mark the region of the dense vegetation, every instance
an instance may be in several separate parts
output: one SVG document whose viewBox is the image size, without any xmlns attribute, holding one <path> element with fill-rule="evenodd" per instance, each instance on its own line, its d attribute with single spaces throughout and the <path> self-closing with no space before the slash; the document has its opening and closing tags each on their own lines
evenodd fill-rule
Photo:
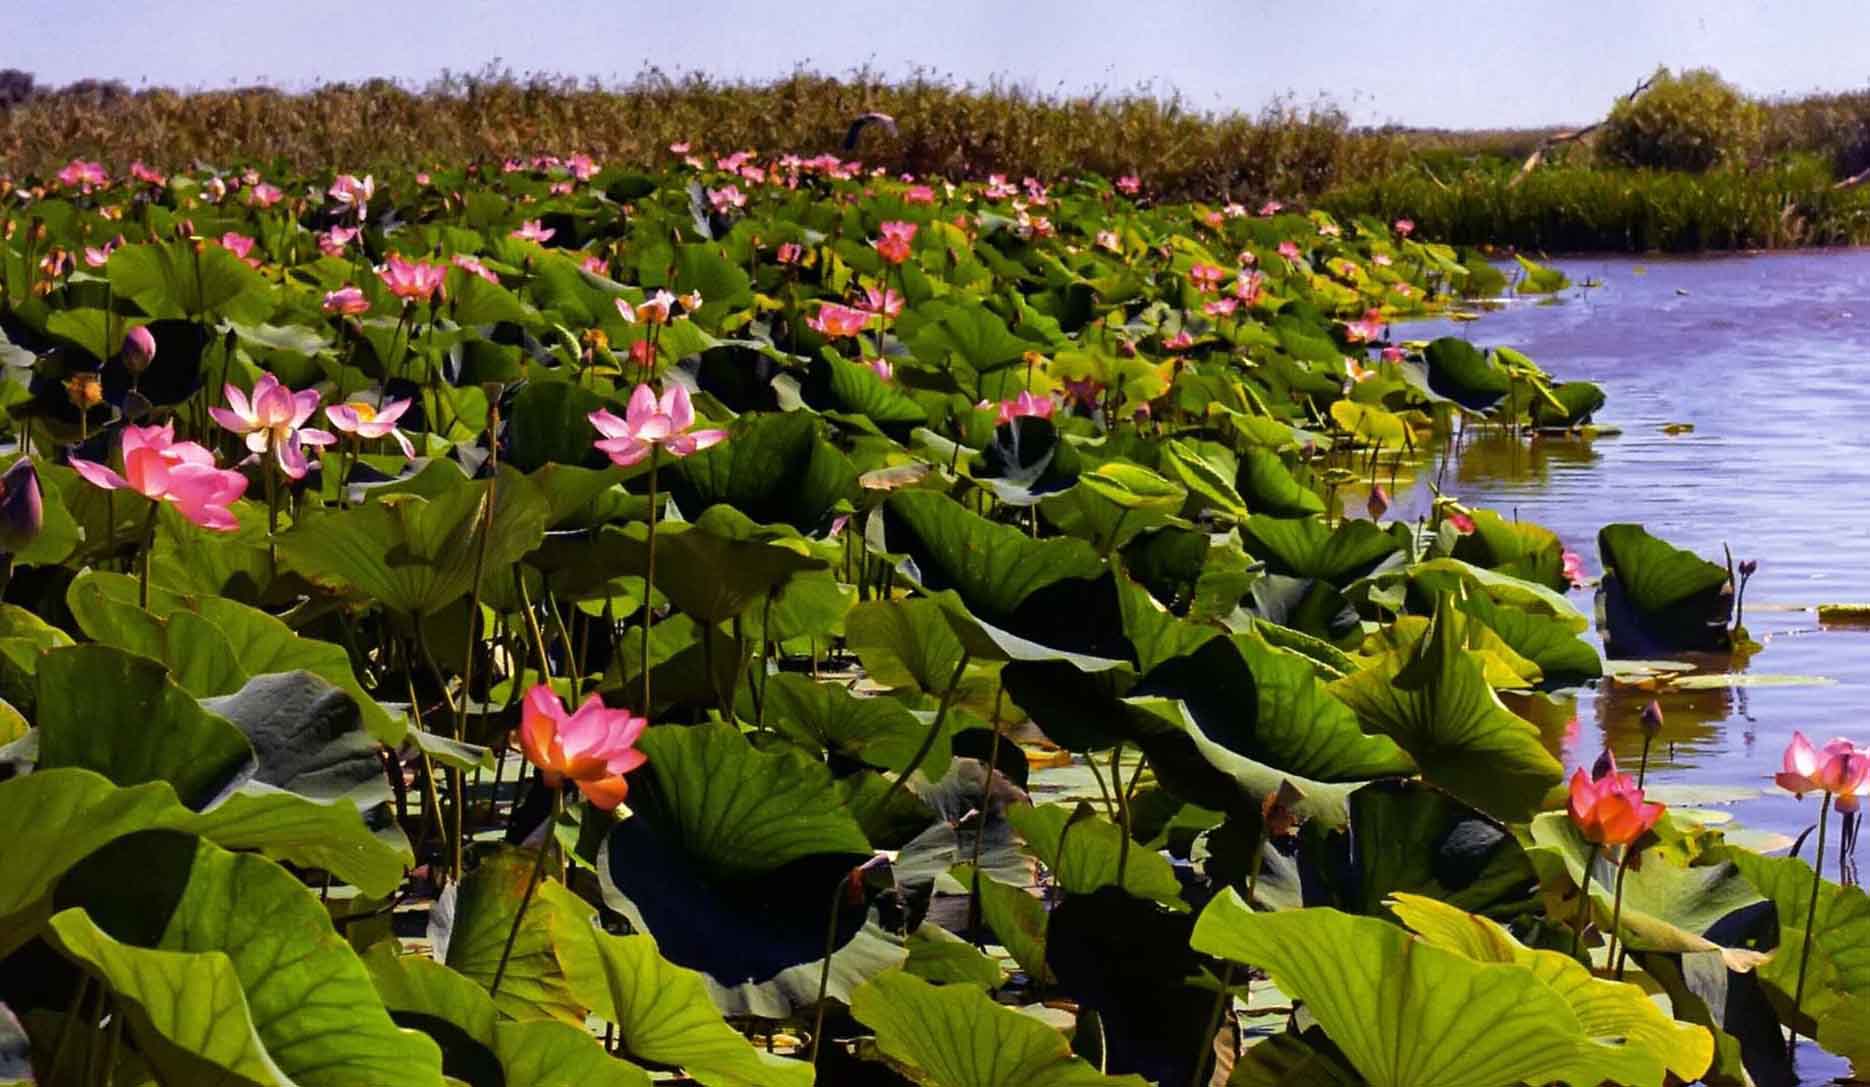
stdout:
<svg viewBox="0 0 1870 1087">
<path fill-rule="evenodd" d="M 1694 813 L 1666 811 L 1612 763 L 1563 781 L 1551 692 L 1603 673 L 1568 591 L 1589 576 L 1552 532 L 1441 496 L 1415 520 L 1388 519 L 1390 489 L 1456 433 L 1557 434 L 1590 426 L 1603 390 L 1554 378 L 1517 351 L 1395 338 L 1388 323 L 1505 284 L 1491 265 L 1386 221 L 1149 200 L 1137 178 L 969 183 L 869 175 L 838 160 L 675 154 L 654 174 L 573 156 L 375 177 L 156 172 L 78 161 L 0 204 L 0 398 L 20 447 L 0 480 L 0 774 L 0 1075 L 55 1084 L 645 1084 L 652 1073 L 709 1085 L 920 1082 L 946 1087 L 1228 1082 L 1405 1085 L 1772 1081 L 1786 1072 L 1786 1028 L 1862 1062 L 1870 899 L 1803 864 L 1741 849 Z M 1613 657 L 1729 648 L 1736 574 L 1623 524 L 1602 531 L 1601 629 Z M 1854 812 L 1870 758 L 1838 744 L 1789 750 L 1781 784 L 1820 795 L 1820 864 L 1833 802 Z M 1053 803 L 1030 794 L 1060 762 L 1085 778 Z M 1562 275 L 1522 260 L 1517 290 L 1560 290 Z"/>
</svg>

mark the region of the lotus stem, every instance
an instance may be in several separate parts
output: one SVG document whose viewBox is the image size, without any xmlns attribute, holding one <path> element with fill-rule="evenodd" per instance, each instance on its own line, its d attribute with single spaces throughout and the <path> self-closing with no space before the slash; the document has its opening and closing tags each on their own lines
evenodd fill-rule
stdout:
<svg viewBox="0 0 1870 1087">
<path fill-rule="evenodd" d="M 540 682 L 549 682 L 549 651 L 536 615 L 535 608 L 523 575 L 523 567 L 515 566 L 515 578 L 522 608 L 539 662 Z"/>
<path fill-rule="evenodd" d="M 1222 1021 L 1231 992 L 1235 968 L 1235 964 L 1230 960 L 1224 962 L 1218 988 L 1205 1029 L 1201 1036 L 1201 1043 L 1191 1067 L 1189 1087 L 1202 1087 L 1204 1070 Z"/>
<path fill-rule="evenodd" d="M 770 678 L 767 667 L 768 654 L 772 643 L 770 628 L 771 609 L 776 590 L 769 589 L 764 604 L 761 622 L 758 685 L 753 689 L 756 696 L 755 715 L 755 724 L 758 731 L 763 733 L 765 729 L 764 721 L 767 702 L 767 690 Z"/>
<path fill-rule="evenodd" d="M 464 815 L 465 801 L 463 772 L 457 767 L 450 767 L 447 772 L 451 799 L 451 818 L 445 826 L 445 834 L 450 850 L 450 870 L 457 881 L 464 870 Z M 466 692 L 459 706 L 449 694 L 445 677 L 427 643 L 422 623 L 419 618 L 414 622 L 416 646 L 435 681 L 444 701 L 456 724 L 456 739 L 462 739 L 460 706 L 465 706 Z M 412 708 L 415 697 L 412 679 L 411 684 Z M 439 819 L 440 815 L 438 798 L 437 813 Z"/>
<path fill-rule="evenodd" d="M 825 944 L 825 955 L 819 981 L 814 1022 L 811 1039 L 811 1065 L 816 1069 L 822 1044 L 827 996 L 841 903 L 846 890 L 847 875 L 840 875 L 833 892 L 829 910 Z"/>
<path fill-rule="evenodd" d="M 640 711 L 646 717 L 652 713 L 652 688 L 650 652 L 650 630 L 653 614 L 652 600 L 655 571 L 658 488 L 658 474 L 660 445 L 652 443 L 650 453 L 648 525 L 641 642 L 642 700 Z"/>
<path fill-rule="evenodd" d="M 1639 761 L 1639 769 L 1637 784 L 1639 790 L 1644 788 L 1646 781 L 1646 773 L 1647 761 L 1650 753 L 1653 740 L 1653 736 L 1647 728 L 1644 731 L 1644 740 L 1641 755 Z"/>
<path fill-rule="evenodd" d="M 489 477 L 473 572 L 467 635 L 462 667 L 462 696 L 456 708 L 454 733 L 457 741 L 464 741 L 468 703 L 471 696 L 477 641 L 475 634 L 480 618 L 480 607 L 485 564 L 492 532 L 497 496 L 498 460 L 497 434 L 499 418 L 498 401 L 495 397 L 490 404 L 488 429 L 489 451 Z"/>
<path fill-rule="evenodd" d="M 1590 890 L 1593 867 L 1601 847 L 1594 844 L 1585 862 L 1579 911 L 1575 923 L 1571 954 L 1574 959 L 1578 957 L 1581 948 L 1583 933 L 1588 924 L 1590 912 Z"/>
<path fill-rule="evenodd" d="M 139 556 L 139 607 L 147 609 L 149 605 L 150 571 L 154 540 L 160 506 L 160 501 L 152 501 L 149 511 L 145 519 Z"/>
<path fill-rule="evenodd" d="M 1636 851 L 1633 846 L 1625 845 L 1620 858 L 1613 896 L 1613 913 L 1606 955 L 1606 964 L 1615 963 L 1614 974 L 1617 980 L 1623 980 L 1623 964 L 1620 957 L 1612 954 L 1619 942 L 1621 904 L 1626 877 L 1630 862 Z M 1627 951 L 1627 947 L 1621 950 Z"/>
<path fill-rule="evenodd" d="M 1003 734 L 1001 711 L 1004 689 L 1003 683 L 997 688 L 993 718 L 993 736 L 990 746 L 986 777 L 970 861 L 971 875 L 969 897 L 968 932 L 978 934 L 981 923 L 980 892 L 980 859 L 986 823 L 991 805 L 998 753 Z"/>
<path fill-rule="evenodd" d="M 1124 788 L 1120 761 L 1124 746 L 1120 740 L 1112 749 L 1110 757 L 1110 771 L 1113 781 L 1120 833 L 1117 873 L 1117 885 L 1121 889 L 1124 883 L 1130 846 L 1130 812 L 1127 795 Z"/>
<path fill-rule="evenodd" d="M 969 653 L 964 650 L 948 685 L 942 696 L 938 711 L 922 743 L 904 770 L 891 782 L 878 802 L 876 811 L 887 812 L 887 804 L 924 762 L 941 733 L 946 717 L 958 691 L 963 674 L 971 659 Z"/>
<path fill-rule="evenodd" d="M 1814 871 L 1811 896 L 1808 906 L 1802 951 L 1796 983 L 1793 1009 L 1794 1017 L 1800 1014 L 1810 955 L 1812 947 L 1818 898 L 1822 889 L 1822 872 L 1827 829 L 1832 797 L 1827 791 L 1821 802 L 1817 844 L 1814 860 Z M 1798 1034 L 1796 1022 L 1791 1026 L 1788 1053 L 1795 1052 Z"/>
<path fill-rule="evenodd" d="M 507 937 L 492 981 L 489 987 L 489 999 L 496 997 L 527 909 L 541 879 L 547 855 L 552 851 L 556 838 L 556 826 L 563 807 L 562 789 L 554 788 L 551 813 L 546 824 L 544 840 L 540 843 L 530 875 L 512 926 Z"/>
</svg>

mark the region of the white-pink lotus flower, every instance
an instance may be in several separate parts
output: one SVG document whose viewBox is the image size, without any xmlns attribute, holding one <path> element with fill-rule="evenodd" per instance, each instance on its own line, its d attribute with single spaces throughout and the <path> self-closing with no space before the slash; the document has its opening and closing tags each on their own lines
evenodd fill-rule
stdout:
<svg viewBox="0 0 1870 1087">
<path fill-rule="evenodd" d="M 251 398 L 231 382 L 223 388 L 229 407 L 212 407 L 208 410 L 215 421 L 233 433 L 244 435 L 247 447 L 256 454 L 272 453 L 284 474 L 294 480 L 303 478 L 309 468 L 302 446 L 321 447 L 337 443 L 336 436 L 326 431 L 303 426 L 318 409 L 321 399 L 316 390 L 290 391 L 269 372 L 256 383 Z"/>
<path fill-rule="evenodd" d="M 389 436 L 396 441 L 406 457 L 413 458 L 416 453 L 410 439 L 395 424 L 411 405 L 411 400 L 404 398 L 375 405 L 363 400 L 353 400 L 346 403 L 327 406 L 324 413 L 329 423 L 338 431 L 355 435 L 361 439 L 379 439 Z"/>
<path fill-rule="evenodd" d="M 687 389 L 679 384 L 673 385 L 658 399 L 651 387 L 644 383 L 635 386 L 622 419 L 605 410 L 590 412 L 587 418 L 604 439 L 595 443 L 596 448 L 606 453 L 615 465 L 626 467 L 640 462 L 657 446 L 679 459 L 712 446 L 727 438 L 727 432 L 719 429 L 691 430 L 695 417 Z"/>
</svg>

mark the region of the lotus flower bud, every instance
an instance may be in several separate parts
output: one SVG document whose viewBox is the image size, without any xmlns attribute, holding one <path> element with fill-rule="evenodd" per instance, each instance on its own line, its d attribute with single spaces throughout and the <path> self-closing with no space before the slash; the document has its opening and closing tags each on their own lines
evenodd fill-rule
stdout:
<svg viewBox="0 0 1870 1087">
<path fill-rule="evenodd" d="M 157 347 L 153 336 L 146 326 L 135 326 L 126 334 L 121 357 L 126 367 L 132 375 L 140 375 L 153 361 L 157 353 Z"/>
<path fill-rule="evenodd" d="M 1596 781 L 1603 780 L 1611 777 L 1617 773 L 1617 767 L 1613 753 L 1607 747 L 1594 763 L 1591 774 L 1591 780 Z"/>
<path fill-rule="evenodd" d="M 29 457 L 20 456 L 0 478 L 0 551 L 13 556 L 27 548 L 38 536 L 43 526 L 43 497 L 35 466 Z"/>
<path fill-rule="evenodd" d="M 1385 488 L 1380 485 L 1373 488 L 1367 501 L 1367 509 L 1372 520 L 1380 520 L 1390 507 L 1390 498 Z"/>
<path fill-rule="evenodd" d="M 1742 560 L 1738 565 L 1738 571 L 1743 578 L 1749 578 L 1755 574 L 1758 568 L 1758 561 L 1750 559 L 1748 560 Z"/>
<path fill-rule="evenodd" d="M 1646 735 L 1653 737 L 1661 730 L 1664 718 L 1663 711 L 1657 701 L 1651 700 L 1644 708 L 1641 714 L 1641 725 Z"/>
</svg>

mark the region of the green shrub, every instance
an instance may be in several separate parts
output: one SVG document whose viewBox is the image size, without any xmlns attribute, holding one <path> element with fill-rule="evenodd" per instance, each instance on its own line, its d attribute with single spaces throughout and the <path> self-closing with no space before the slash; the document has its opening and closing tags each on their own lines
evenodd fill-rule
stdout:
<svg viewBox="0 0 1870 1087">
<path fill-rule="evenodd" d="M 1711 69 L 1695 69 L 1676 75 L 1660 68 L 1651 85 L 1633 100 L 1619 102 L 1607 119 L 1597 145 L 1600 153 L 1611 162 L 1627 166 L 1699 172 L 1724 164 L 1743 160 L 1759 148 L 1763 126 L 1763 110 Z"/>
</svg>

